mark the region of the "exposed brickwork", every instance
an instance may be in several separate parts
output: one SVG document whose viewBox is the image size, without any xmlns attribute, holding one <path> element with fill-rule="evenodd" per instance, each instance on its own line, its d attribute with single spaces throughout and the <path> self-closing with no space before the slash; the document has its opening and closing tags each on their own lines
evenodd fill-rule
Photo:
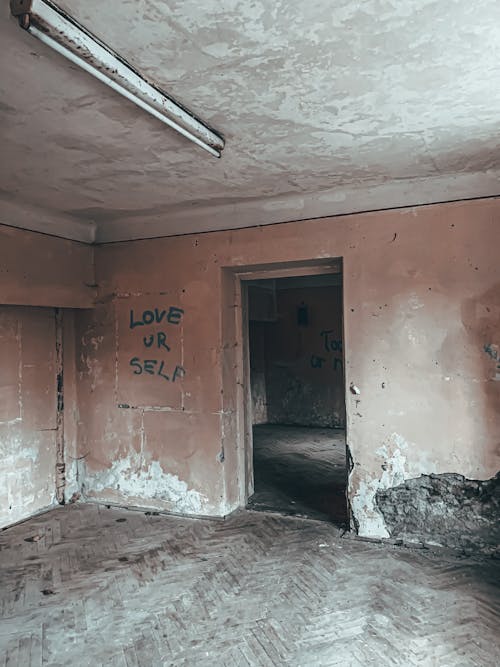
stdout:
<svg viewBox="0 0 500 667">
<path fill-rule="evenodd" d="M 500 472 L 494 478 L 484 481 L 470 480 L 457 474 L 424 475 L 387 490 L 376 492 L 377 503 L 392 537 L 398 537 L 428 541 L 433 541 L 446 546 L 489 551 L 496 551 L 500 542 Z"/>
</svg>

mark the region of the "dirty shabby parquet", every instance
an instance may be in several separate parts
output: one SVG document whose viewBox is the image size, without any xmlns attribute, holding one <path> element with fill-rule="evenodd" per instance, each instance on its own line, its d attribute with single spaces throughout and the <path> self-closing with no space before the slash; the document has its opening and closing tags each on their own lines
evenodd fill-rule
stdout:
<svg viewBox="0 0 500 667">
<path fill-rule="evenodd" d="M 224 521 L 179 519 L 93 505 L 78 504 L 57 509 L 0 533 L 0 665 L 184 666 L 202 667 L 291 665 L 307 667 L 385 665 L 444 667 L 492 667 L 500 664 L 499 629 L 499 562 L 492 559 L 458 558 L 442 553 L 369 543 L 344 538 L 328 523 L 254 512 L 242 512 Z M 39 541 L 24 541 L 38 535 Z"/>
<path fill-rule="evenodd" d="M 337 429 L 267 424 L 253 427 L 253 455 L 255 492 L 249 501 L 249 507 L 254 510 L 271 511 L 310 518 L 329 520 L 340 528 L 348 524 L 346 492 L 347 477 L 345 431 Z"/>
</svg>

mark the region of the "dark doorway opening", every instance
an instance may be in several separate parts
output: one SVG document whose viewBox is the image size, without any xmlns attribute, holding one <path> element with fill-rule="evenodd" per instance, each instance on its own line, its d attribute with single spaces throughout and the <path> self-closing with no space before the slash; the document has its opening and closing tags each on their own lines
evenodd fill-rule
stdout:
<svg viewBox="0 0 500 667">
<path fill-rule="evenodd" d="M 346 489 L 347 473 L 345 430 L 345 390 L 343 361 L 342 273 L 248 281 L 249 358 L 252 413 L 254 492 L 247 505 L 254 510 L 272 511 L 331 521 L 343 527 L 348 524 Z"/>
</svg>

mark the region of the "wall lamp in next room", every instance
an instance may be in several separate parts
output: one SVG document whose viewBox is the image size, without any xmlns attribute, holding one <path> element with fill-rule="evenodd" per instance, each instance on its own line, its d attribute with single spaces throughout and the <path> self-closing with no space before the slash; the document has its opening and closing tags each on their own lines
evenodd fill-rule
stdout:
<svg viewBox="0 0 500 667">
<path fill-rule="evenodd" d="M 47 0 L 11 0 L 10 5 L 12 14 L 18 18 L 20 26 L 69 60 L 193 142 L 216 157 L 220 157 L 224 146 L 224 139 L 177 102 L 158 88 L 150 83 L 124 59 L 53 3 Z"/>
</svg>

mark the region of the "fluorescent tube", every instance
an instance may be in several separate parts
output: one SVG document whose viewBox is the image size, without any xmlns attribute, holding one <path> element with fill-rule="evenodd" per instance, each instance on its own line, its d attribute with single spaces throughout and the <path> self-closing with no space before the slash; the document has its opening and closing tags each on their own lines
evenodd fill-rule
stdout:
<svg viewBox="0 0 500 667">
<path fill-rule="evenodd" d="M 46 0 L 11 0 L 11 13 L 19 19 L 19 24 L 30 33 L 96 78 L 216 157 L 220 157 L 224 144 L 223 138 L 170 97 L 150 83 L 127 62 L 53 3 Z"/>
</svg>

